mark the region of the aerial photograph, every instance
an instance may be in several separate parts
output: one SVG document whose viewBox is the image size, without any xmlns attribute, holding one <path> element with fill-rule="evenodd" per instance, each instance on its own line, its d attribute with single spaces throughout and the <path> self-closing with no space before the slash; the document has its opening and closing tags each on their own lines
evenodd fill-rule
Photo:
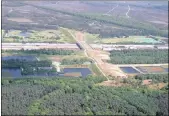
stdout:
<svg viewBox="0 0 169 116">
<path fill-rule="evenodd" d="M 1 3 L 1 115 L 87 115 L 142 116 L 168 116 L 168 87 L 169 85 L 168 78 L 168 1 L 109 1 L 103 0 L 99 1 L 85 0 L 66 1 L 46 0 L 2 0 Z"/>
</svg>

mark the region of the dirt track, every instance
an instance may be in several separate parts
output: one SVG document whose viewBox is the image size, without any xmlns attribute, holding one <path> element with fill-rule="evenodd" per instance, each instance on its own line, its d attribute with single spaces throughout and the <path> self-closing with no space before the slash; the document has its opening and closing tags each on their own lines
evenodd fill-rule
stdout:
<svg viewBox="0 0 169 116">
<path fill-rule="evenodd" d="M 109 52 L 104 51 L 100 50 L 92 49 L 92 47 L 88 45 L 85 41 L 85 35 L 81 32 L 77 32 L 76 31 L 75 36 L 70 32 L 69 32 L 77 42 L 79 42 L 80 45 L 84 48 L 84 52 L 87 57 L 93 60 L 98 68 L 107 79 L 108 80 L 109 80 L 108 76 L 117 77 L 126 78 L 128 75 L 121 71 L 119 67 L 124 66 L 125 68 L 125 66 L 129 67 L 129 66 L 133 67 L 138 66 L 158 66 L 165 65 L 169 66 L 168 65 L 167 63 L 163 64 L 125 64 L 119 65 L 113 64 L 106 62 L 102 61 L 104 60 L 108 60 L 106 59 L 109 58 Z"/>
<path fill-rule="evenodd" d="M 118 77 L 122 77 L 124 78 L 128 76 L 126 75 L 120 70 L 118 66 L 102 61 L 105 59 L 106 56 L 106 58 L 109 57 L 109 53 L 101 50 L 95 50 L 90 47 L 85 41 L 85 37 L 83 33 L 79 32 L 76 33 L 75 36 L 70 32 L 69 32 L 78 43 L 79 41 L 79 43 L 83 48 L 86 55 L 88 57 L 94 61 L 96 65 L 102 73 L 107 79 L 108 80 L 109 80 L 108 76 Z"/>
</svg>

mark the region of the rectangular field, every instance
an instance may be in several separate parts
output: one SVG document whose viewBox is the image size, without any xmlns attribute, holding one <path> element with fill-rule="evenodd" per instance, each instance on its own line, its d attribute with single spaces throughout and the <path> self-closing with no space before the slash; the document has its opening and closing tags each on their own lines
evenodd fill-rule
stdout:
<svg viewBox="0 0 169 116">
<path fill-rule="evenodd" d="M 161 42 L 152 38 L 147 37 L 143 36 L 129 36 L 131 37 L 123 38 L 103 38 L 101 41 L 101 42 L 106 44 L 113 43 L 148 43 L 152 44 L 157 43 L 161 43 Z"/>
<path fill-rule="evenodd" d="M 142 72 L 145 73 L 163 73 L 167 72 L 165 69 L 160 66 L 141 66 L 139 67 L 135 67 L 138 69 Z"/>
</svg>

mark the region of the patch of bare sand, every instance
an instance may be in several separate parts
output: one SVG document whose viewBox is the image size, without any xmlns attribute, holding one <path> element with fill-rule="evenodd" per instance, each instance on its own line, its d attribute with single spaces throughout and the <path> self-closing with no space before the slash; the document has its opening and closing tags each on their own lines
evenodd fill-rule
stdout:
<svg viewBox="0 0 169 116">
<path fill-rule="evenodd" d="M 28 23 L 33 22 L 32 20 L 25 18 L 7 18 L 7 20 L 18 22 L 24 23 Z"/>
<path fill-rule="evenodd" d="M 142 85 L 147 85 L 151 84 L 152 80 L 153 79 L 147 79 L 142 81 Z"/>
<path fill-rule="evenodd" d="M 166 83 L 156 83 L 158 84 L 154 84 L 148 85 L 149 88 L 158 90 L 159 89 L 160 89 L 166 86 L 168 84 Z"/>
<path fill-rule="evenodd" d="M 62 58 L 59 56 L 52 56 L 48 58 L 50 59 L 50 60 L 58 62 L 61 62 Z"/>
<path fill-rule="evenodd" d="M 97 84 L 97 85 L 102 86 L 109 86 L 118 87 L 122 86 L 126 85 L 124 86 L 128 85 L 123 83 L 117 82 L 114 80 L 107 80 L 109 81 L 104 81 L 101 83 Z"/>
</svg>

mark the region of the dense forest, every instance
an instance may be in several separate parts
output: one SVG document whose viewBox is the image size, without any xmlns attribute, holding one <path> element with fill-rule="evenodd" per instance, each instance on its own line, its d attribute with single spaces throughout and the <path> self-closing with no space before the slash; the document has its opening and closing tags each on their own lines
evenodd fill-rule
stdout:
<svg viewBox="0 0 169 116">
<path fill-rule="evenodd" d="M 94 77 L 90 76 L 84 79 L 82 78 L 61 78 L 39 79 L 17 79 L 13 80 L 7 79 L 2 79 L 2 115 L 33 115 L 156 115 L 160 116 L 164 115 L 168 115 L 168 96 L 167 92 L 161 90 L 157 91 L 158 90 L 152 90 L 145 88 L 137 88 L 137 90 L 132 87 L 110 87 L 95 85 L 97 83 L 101 82 L 106 79 L 102 77 Z"/>
<path fill-rule="evenodd" d="M 34 54 L 41 55 L 39 54 L 52 55 L 70 55 L 76 52 L 72 51 L 74 50 L 70 50 L 56 49 L 58 50 L 54 49 L 46 49 L 32 50 L 25 50 L 21 49 L 23 50 L 17 50 L 17 54 L 18 53 L 19 53 L 23 54 L 21 53 L 28 54 Z M 10 53 L 16 52 L 15 50 L 2 50 L 2 53 L 9 52 L 9 53 L 12 52 Z"/>
<path fill-rule="evenodd" d="M 168 50 L 123 50 L 121 51 L 111 51 L 110 54 L 111 52 L 110 56 L 111 60 L 109 62 L 113 63 L 114 64 L 147 64 L 164 63 L 168 63 Z"/>
</svg>

